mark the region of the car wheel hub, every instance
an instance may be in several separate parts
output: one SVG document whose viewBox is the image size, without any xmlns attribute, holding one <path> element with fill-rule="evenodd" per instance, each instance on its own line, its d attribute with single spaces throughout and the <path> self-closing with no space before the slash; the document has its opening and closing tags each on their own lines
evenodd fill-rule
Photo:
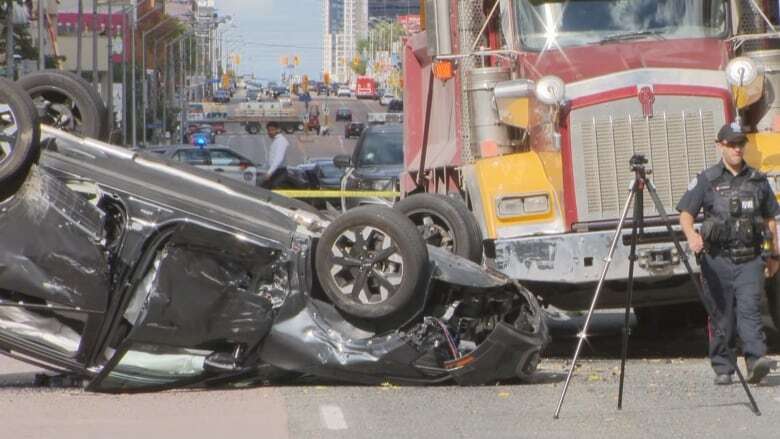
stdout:
<svg viewBox="0 0 780 439">
<path fill-rule="evenodd" d="M 403 261 L 397 246 L 393 243 L 392 238 L 380 230 L 372 227 L 364 227 L 345 230 L 335 241 L 331 249 L 331 275 L 339 289 L 340 293 L 350 300 L 363 305 L 370 305 L 383 303 L 396 293 L 403 278 Z"/>
<path fill-rule="evenodd" d="M 4 104 L 0 104 L 0 164 L 11 156 L 13 150 L 13 146 L 16 141 L 16 137 L 18 129 L 15 116 L 11 110 L 10 106 Z"/>
</svg>

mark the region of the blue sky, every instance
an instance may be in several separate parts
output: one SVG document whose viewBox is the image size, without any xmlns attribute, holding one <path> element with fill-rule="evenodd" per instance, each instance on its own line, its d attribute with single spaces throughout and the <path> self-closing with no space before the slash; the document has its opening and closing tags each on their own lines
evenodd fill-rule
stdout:
<svg viewBox="0 0 780 439">
<path fill-rule="evenodd" d="M 323 33 L 322 0 L 215 0 L 215 5 L 221 15 L 230 15 L 236 28 L 225 34 L 226 45 L 234 46 L 242 55 L 239 73 L 253 73 L 259 78 L 278 81 L 282 71 L 279 61 L 281 56 L 298 54 L 301 60 L 296 72 L 308 74 L 312 79 L 319 78 L 322 65 L 322 39 Z"/>
</svg>

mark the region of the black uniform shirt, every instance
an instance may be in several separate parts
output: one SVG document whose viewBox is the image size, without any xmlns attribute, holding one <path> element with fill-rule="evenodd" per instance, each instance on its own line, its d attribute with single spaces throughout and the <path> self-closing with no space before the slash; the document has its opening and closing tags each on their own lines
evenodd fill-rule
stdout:
<svg viewBox="0 0 780 439">
<path fill-rule="evenodd" d="M 687 191 L 680 200 L 676 208 L 680 212 L 686 211 L 696 218 L 701 208 L 717 217 L 727 217 L 729 213 L 713 211 L 717 205 L 721 207 L 722 203 L 715 203 L 715 199 L 718 195 L 713 190 L 711 181 L 718 177 L 725 182 L 732 182 L 735 178 L 747 176 L 751 172 L 761 176 L 758 182 L 758 193 L 756 199 L 761 217 L 765 218 L 773 218 L 780 214 L 780 207 L 766 177 L 751 167 L 745 164 L 739 174 L 735 176 L 726 168 L 721 160 L 719 163 L 707 169 L 690 182 Z"/>
</svg>

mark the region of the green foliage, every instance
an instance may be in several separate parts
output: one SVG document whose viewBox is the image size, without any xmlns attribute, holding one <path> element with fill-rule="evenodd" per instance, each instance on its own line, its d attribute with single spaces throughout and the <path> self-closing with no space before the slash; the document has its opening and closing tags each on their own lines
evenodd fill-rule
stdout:
<svg viewBox="0 0 780 439">
<path fill-rule="evenodd" d="M 14 28 L 14 53 L 21 56 L 22 59 L 36 59 L 38 56 L 38 50 L 34 45 L 29 30 L 29 26 L 16 25 Z M 2 1 L 3 8 L 0 11 L 0 28 L 2 28 L 2 32 L 0 32 L 0 53 L 5 54 L 6 48 L 6 40 L 7 33 L 5 24 L 9 3 L 8 1 Z M 19 1 L 14 2 L 21 5 L 25 2 Z"/>
</svg>

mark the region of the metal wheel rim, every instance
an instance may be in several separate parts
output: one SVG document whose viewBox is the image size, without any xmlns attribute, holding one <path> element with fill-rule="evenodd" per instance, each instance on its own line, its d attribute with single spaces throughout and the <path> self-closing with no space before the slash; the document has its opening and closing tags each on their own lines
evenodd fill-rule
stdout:
<svg viewBox="0 0 780 439">
<path fill-rule="evenodd" d="M 0 103 L 0 165 L 11 158 L 18 134 L 18 124 L 16 116 L 10 106 L 10 105 Z"/>
<path fill-rule="evenodd" d="M 68 95 L 56 90 L 47 90 L 31 94 L 32 99 L 40 118 L 40 122 L 45 125 L 53 126 L 68 132 L 82 132 L 83 122 L 80 110 L 74 100 Z"/>
<path fill-rule="evenodd" d="M 445 249 L 450 252 L 454 253 L 456 249 L 456 242 L 451 226 L 448 221 L 441 217 L 428 212 L 412 212 L 409 216 L 421 234 L 425 243 L 431 245 Z"/>
<path fill-rule="evenodd" d="M 330 275 L 342 296 L 352 302 L 363 305 L 373 305 L 382 303 L 388 300 L 399 290 L 404 274 L 404 261 L 397 246 L 388 234 L 374 227 L 364 226 L 350 228 L 340 233 L 331 247 L 330 262 Z"/>
</svg>

